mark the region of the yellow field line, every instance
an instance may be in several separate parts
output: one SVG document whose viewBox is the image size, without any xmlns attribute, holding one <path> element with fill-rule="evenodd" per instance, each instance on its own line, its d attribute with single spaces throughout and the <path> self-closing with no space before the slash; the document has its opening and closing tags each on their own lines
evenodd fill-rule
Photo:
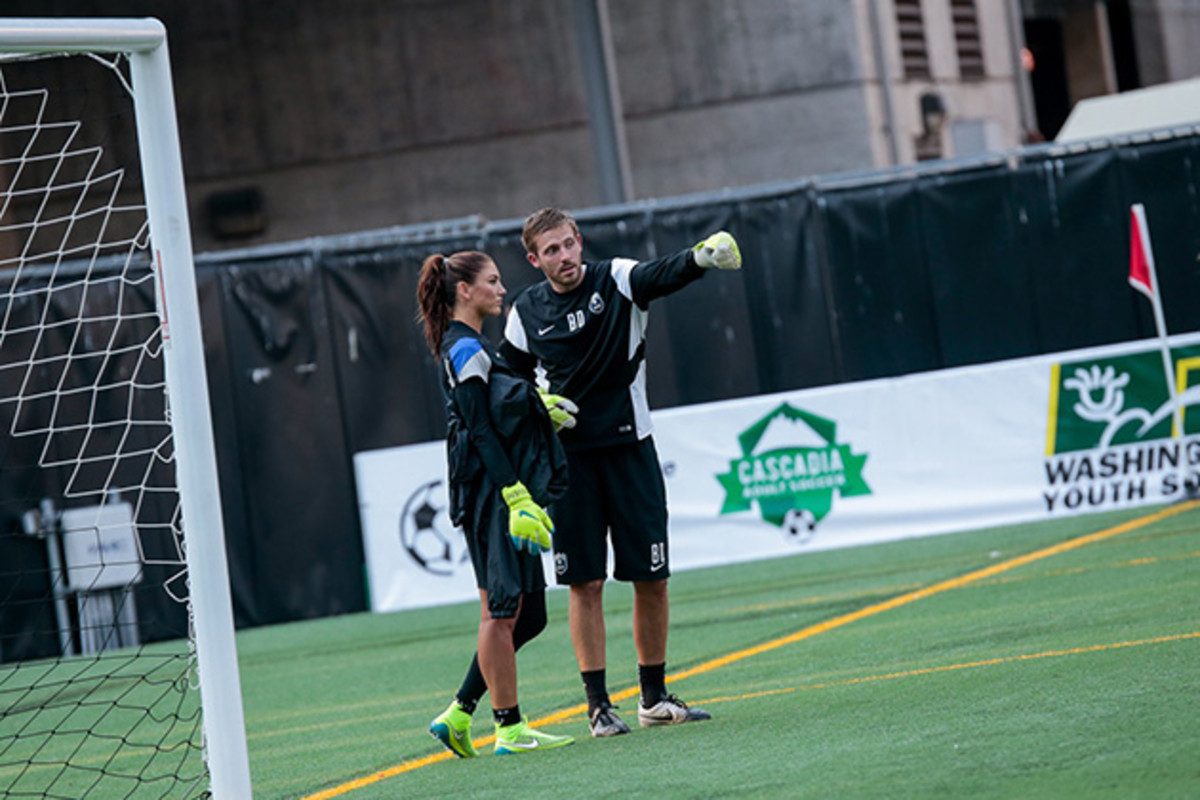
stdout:
<svg viewBox="0 0 1200 800">
<path fill-rule="evenodd" d="M 1193 500 L 1164 508 L 1157 512 L 1096 532 L 1082 536 L 918 589 L 837 617 L 815 624 L 789 635 L 704 662 L 694 667 L 666 676 L 669 683 L 708 672 L 801 641 L 859 620 L 1035 562 L 1131 531 L 1200 507 L 1200 500 Z M 447 750 L 403 763 L 308 796 L 302 800 L 326 800 L 416 769 L 456 757 Z M 584 703 L 554 712 L 531 722 L 535 727 L 556 723 L 587 712 L 588 706 Z M 613 694 L 610 699 L 618 702 L 638 694 L 638 686 L 633 686 Z M 494 735 L 475 740 L 476 748 L 494 742 Z M 932 668 L 924 672 L 961 668 L 961 667 Z M 1012 658 L 1031 658 L 1039 656 L 1024 656 Z"/>
<path fill-rule="evenodd" d="M 789 693 L 819 690 L 901 678 L 929 675 L 938 673 L 1049 658 L 1061 657 L 1194 639 L 1200 639 L 1200 631 L 1180 634 L 1167 635 L 1146 639 L 1087 646 L 1029 654 L 1023 654 L 941 666 L 924 668 L 807 685 L 765 690 L 730 696 L 697 699 L 695 704 L 707 706 L 725 702 L 731 702 Z"/>
</svg>

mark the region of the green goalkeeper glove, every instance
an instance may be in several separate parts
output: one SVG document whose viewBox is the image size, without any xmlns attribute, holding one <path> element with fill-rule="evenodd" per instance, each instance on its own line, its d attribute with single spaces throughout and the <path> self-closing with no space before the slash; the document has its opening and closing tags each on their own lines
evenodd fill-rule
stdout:
<svg viewBox="0 0 1200 800">
<path fill-rule="evenodd" d="M 576 404 L 564 397 L 550 393 L 540 388 L 538 393 L 545 405 L 554 427 L 555 433 L 564 428 L 570 429 L 575 427 L 576 421 L 574 416 L 579 410 Z"/>
<path fill-rule="evenodd" d="M 694 258 L 698 266 L 705 268 L 716 268 L 726 270 L 735 270 L 740 269 L 742 262 L 739 248 L 736 241 L 730 233 L 723 231 L 719 231 L 700 242 L 693 247 Z"/>
<path fill-rule="evenodd" d="M 552 547 L 553 522 L 544 509 L 534 502 L 525 486 L 520 481 L 502 489 L 501 494 L 509 509 L 509 535 L 518 552 L 525 551 L 535 555 L 546 552 Z"/>
</svg>

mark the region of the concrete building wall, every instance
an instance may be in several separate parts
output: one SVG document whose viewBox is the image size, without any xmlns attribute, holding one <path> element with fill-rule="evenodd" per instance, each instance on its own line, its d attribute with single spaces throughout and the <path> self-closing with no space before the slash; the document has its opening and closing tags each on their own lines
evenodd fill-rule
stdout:
<svg viewBox="0 0 1200 800">
<path fill-rule="evenodd" d="M 1131 3 L 1131 13 L 1139 73 L 1144 86 L 1192 78 L 1200 76 L 1200 46 L 1200 0 L 1139 0 Z"/>
<path fill-rule="evenodd" d="M 499 220 L 520 216 L 546 203 L 578 208 L 595 205 L 599 197 L 570 3 L 559 0 L 347 0 L 334 6 L 317 0 L 207 0 L 203 3 L 165 3 L 154 0 L 6 0 L 5 13 L 12 16 L 158 16 L 168 28 L 196 250 L 203 251 L 477 215 Z M 862 37 L 866 2 L 878 3 L 891 81 L 899 76 L 892 0 L 608 0 L 615 65 L 623 103 L 635 198 L 647 198 L 889 165 L 879 83 L 871 80 L 871 41 Z M 992 109 L 1015 119 L 1000 74 L 974 87 L 958 86 L 945 32 L 949 0 L 928 0 L 937 84 L 954 112 Z M 248 237 L 219 241 L 209 231 L 208 202 L 212 193 L 254 187 L 261 193 L 266 229 Z M 925 85 L 896 87 L 901 162 L 913 160 L 912 136 L 920 128 L 915 99 Z"/>
<path fill-rule="evenodd" d="M 1116 79 L 1112 57 L 1111 40 L 1106 9 L 1098 3 L 1069 9 L 1063 16 L 1063 35 L 1067 74 L 1072 102 L 1116 92 Z"/>
<path fill-rule="evenodd" d="M 724 0 L 609 0 L 617 72 L 624 109 L 635 195 L 640 198 L 708 190 L 873 166 L 862 68 L 853 9 L 848 3 L 753 0 L 738 3 Z"/>
<path fill-rule="evenodd" d="M 892 0 L 863 0 L 862 15 L 870 14 L 865 4 L 873 2 L 878 4 L 880 35 L 885 52 L 900 163 L 912 163 L 917 156 L 915 143 L 924 130 L 920 106 L 920 95 L 930 92 L 940 95 L 946 108 L 946 125 L 941 150 L 944 157 L 974 154 L 957 152 L 950 131 L 955 124 L 976 125 L 991 133 L 987 137 L 990 149 L 1008 149 L 1021 145 L 1023 131 L 1019 96 L 1012 54 L 1012 34 L 1004 5 L 996 1 L 976 0 L 985 70 L 985 77 L 963 79 L 958 60 L 950 0 L 922 0 L 921 7 L 930 71 L 929 78 L 905 79 L 901 56 L 895 4 Z M 869 20 L 865 19 L 859 30 L 869 35 Z M 872 106 L 881 109 L 881 100 L 875 99 Z"/>
<path fill-rule="evenodd" d="M 230 16 L 205 26 L 205 55 L 177 69 L 177 82 L 205 87 L 194 105 L 180 106 L 185 130 L 205 130 L 211 118 L 227 121 L 221 132 L 183 143 L 201 246 L 220 246 L 205 236 L 203 199 L 211 192 L 250 184 L 262 186 L 270 228 L 261 240 L 281 240 L 477 214 L 492 218 L 518 217 L 544 204 L 583 207 L 597 203 L 598 194 L 569 4 L 552 0 L 461 0 L 437 3 L 355 3 L 335 26 L 316 3 L 300 2 L 274 11 L 225 0 Z M 619 0 L 610 4 L 615 64 L 624 107 L 635 198 L 662 196 L 872 166 L 850 14 L 840 5 L 781 1 L 673 0 L 650 4 Z M 237 64 L 219 83 L 207 79 L 213 64 Z"/>
<path fill-rule="evenodd" d="M 1004 3 L 985 0 L 976 0 L 986 77 L 982 79 L 963 80 L 957 76 L 958 64 L 955 56 L 955 79 L 947 90 L 951 127 L 976 127 L 986 133 L 988 149 L 1012 149 L 1023 143 L 1028 129 L 1033 129 L 1033 120 L 1025 118 L 1021 108 L 1021 97 L 1018 82 L 1025 79 L 1017 59 L 1021 42 L 1014 42 L 1014 36 L 1021 36 L 1013 28 L 1009 12 Z M 964 146 L 970 138 L 950 138 L 947 149 L 947 156 L 976 155 L 978 150 L 965 151 Z M 940 0 L 943 12 L 949 20 L 949 0 Z M 953 38 L 943 45 L 953 50 Z"/>
<path fill-rule="evenodd" d="M 1163 56 L 1167 78 L 1172 81 L 1188 79 L 1200 76 L 1200 0 L 1157 0 L 1157 5 L 1161 9 L 1160 16 L 1166 23 L 1163 27 Z"/>
<path fill-rule="evenodd" d="M 445 0 L 441 2 L 347 2 L 334 15 L 324 4 L 307 0 L 284 4 L 257 4 L 244 0 L 224 0 L 237 8 L 237 18 L 214 30 L 204 57 L 178 59 L 178 84 L 202 87 L 196 101 L 179 104 L 190 190 L 199 224 L 205 218 L 204 198 L 212 191 L 252 184 L 262 187 L 270 228 L 260 240 L 283 240 L 479 214 L 494 218 L 518 215 L 541 203 L 585 204 L 596 193 L 568 4 L 539 0 Z M 187 130 L 204 130 L 213 117 L 226 120 L 220 135 L 188 137 Z M 231 59 L 239 65 L 213 81 L 207 78 L 214 64 L 229 64 Z M 207 240 L 201 223 L 197 238 L 211 247 L 219 243 Z"/>
</svg>

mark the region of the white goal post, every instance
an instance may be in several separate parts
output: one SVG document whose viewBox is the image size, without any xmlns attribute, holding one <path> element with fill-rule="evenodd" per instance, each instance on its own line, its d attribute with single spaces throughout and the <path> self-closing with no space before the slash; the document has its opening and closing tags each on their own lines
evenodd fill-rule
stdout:
<svg viewBox="0 0 1200 800">
<path fill-rule="evenodd" d="M 154 275 L 167 405 L 180 516 L 176 524 L 182 528 L 196 666 L 199 682 L 205 759 L 212 796 L 222 800 L 241 800 L 252 796 L 219 490 L 193 256 L 165 28 L 155 19 L 0 19 L 0 67 L 16 54 L 119 54 L 127 60 L 133 104 L 148 229 L 147 252 Z"/>
</svg>

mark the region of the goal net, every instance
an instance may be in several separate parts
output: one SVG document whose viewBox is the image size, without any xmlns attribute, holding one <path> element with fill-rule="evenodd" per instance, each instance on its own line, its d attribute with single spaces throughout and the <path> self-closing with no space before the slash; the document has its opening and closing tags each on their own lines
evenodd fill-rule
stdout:
<svg viewBox="0 0 1200 800">
<path fill-rule="evenodd" d="M 249 798 L 250 788 L 193 265 L 164 30 L 153 20 L 0 20 L 0 428 L 0 796 L 53 798 L 182 797 Z"/>
</svg>

